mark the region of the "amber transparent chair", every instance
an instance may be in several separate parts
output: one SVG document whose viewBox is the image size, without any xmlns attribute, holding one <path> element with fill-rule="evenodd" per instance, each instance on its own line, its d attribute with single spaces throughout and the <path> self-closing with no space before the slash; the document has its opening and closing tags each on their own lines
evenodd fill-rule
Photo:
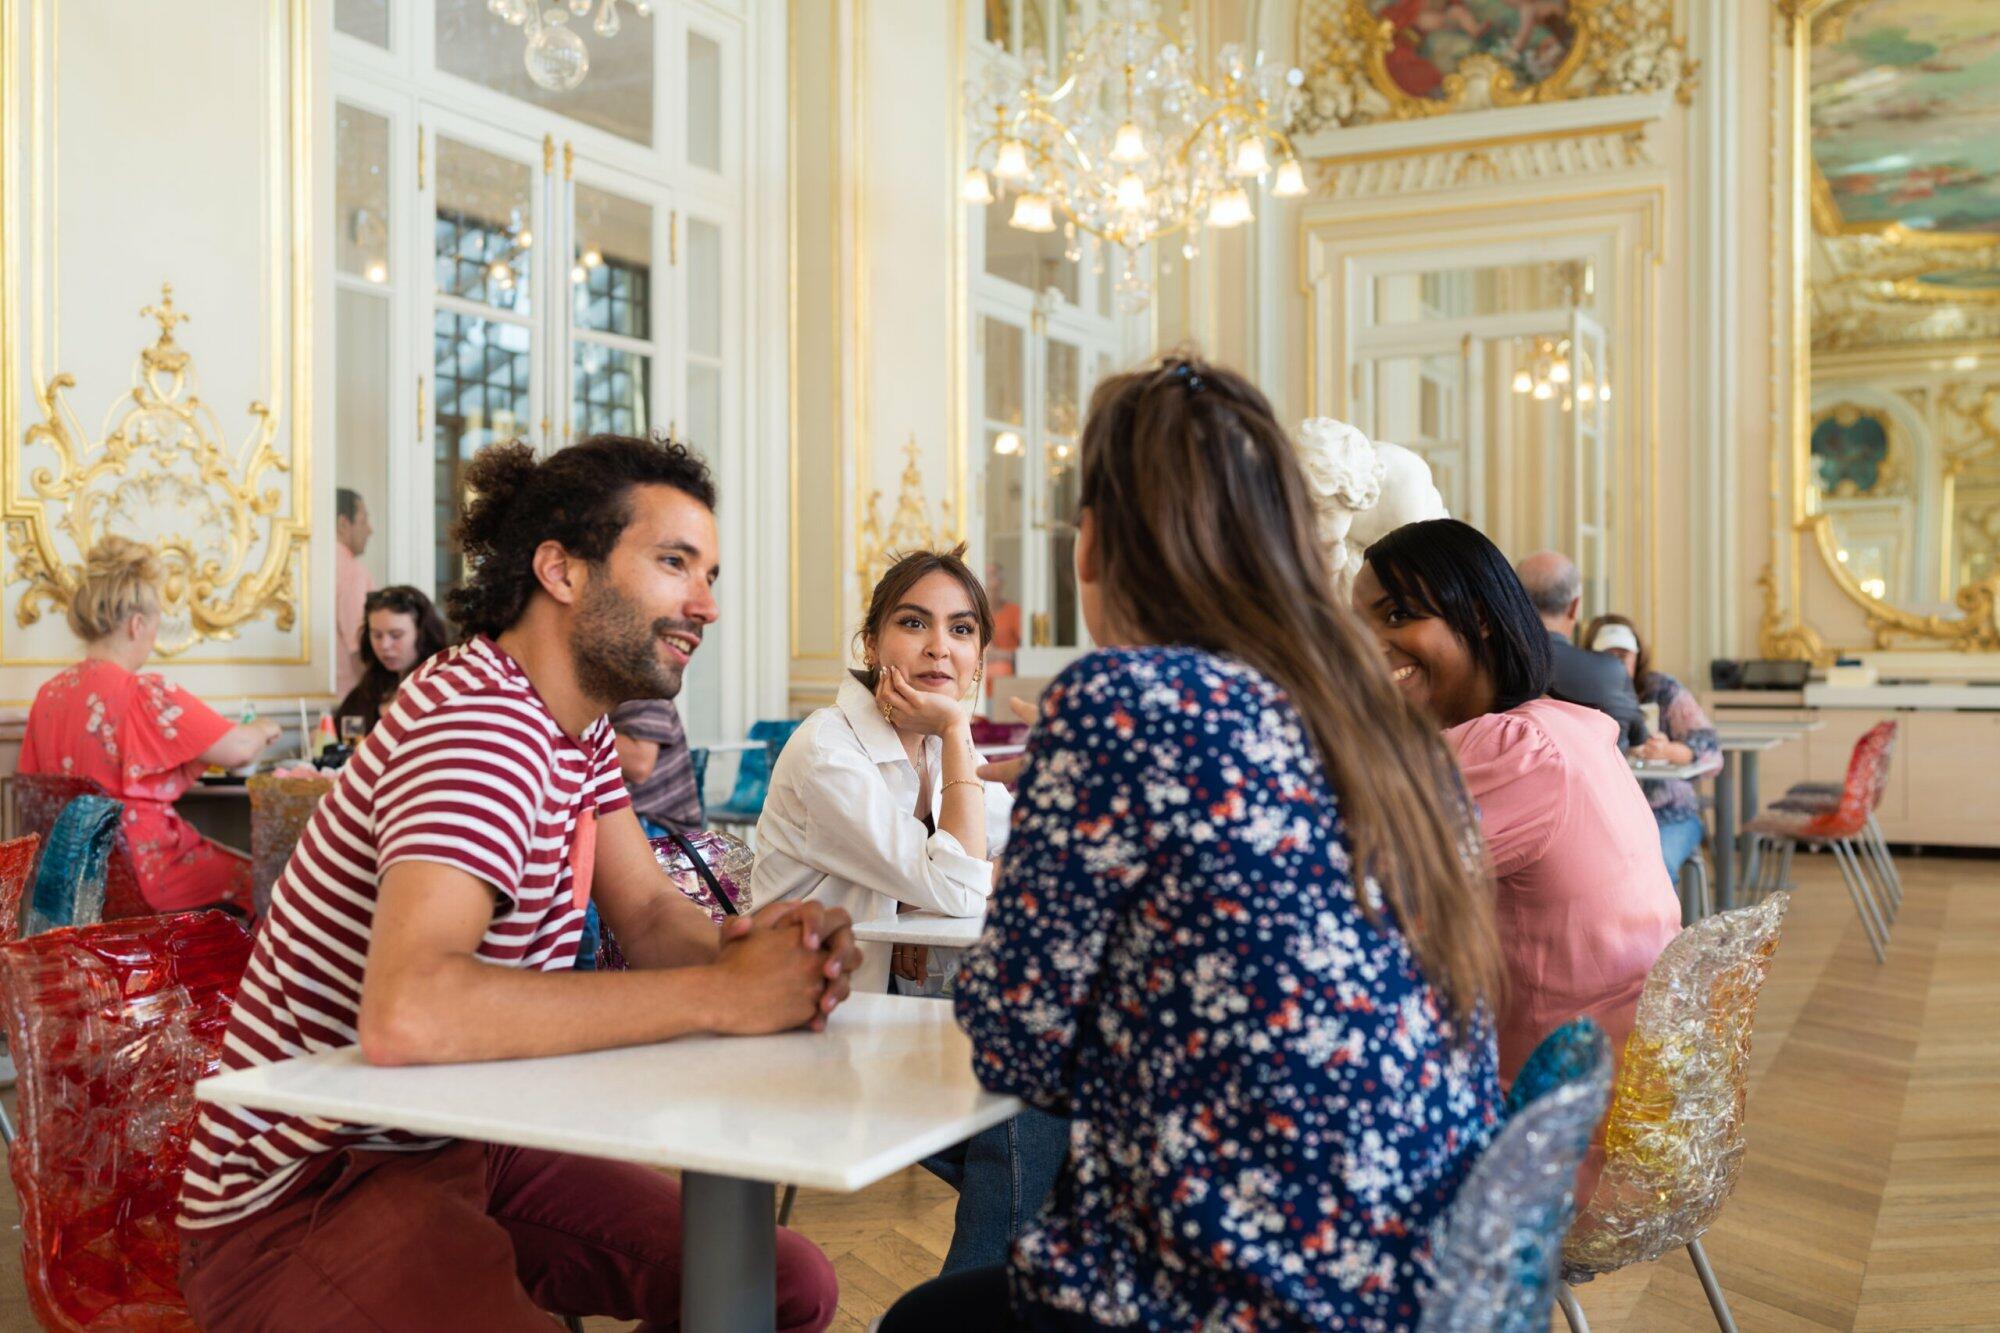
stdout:
<svg viewBox="0 0 2000 1333">
<path fill-rule="evenodd" d="M 1558 1299 L 1572 1329 L 1587 1333 L 1588 1326 L 1568 1286 L 1687 1248 L 1721 1330 L 1734 1333 L 1733 1318 L 1700 1242 L 1738 1181 L 1745 1149 L 1744 1127 L 1750 1045 L 1756 1004 L 1776 948 L 1790 895 L 1777 893 L 1756 905 L 1706 918 L 1681 932 L 1664 950 L 1649 974 L 1626 1046 L 1605 1126 L 1605 1169 L 1565 1245 Z"/>
<path fill-rule="evenodd" d="M 327 775 L 287 776 L 266 774 L 251 777 L 247 783 L 251 812 L 252 891 L 256 917 L 260 920 L 267 914 L 273 889 L 321 798 L 333 787 L 334 779 Z"/>
</svg>

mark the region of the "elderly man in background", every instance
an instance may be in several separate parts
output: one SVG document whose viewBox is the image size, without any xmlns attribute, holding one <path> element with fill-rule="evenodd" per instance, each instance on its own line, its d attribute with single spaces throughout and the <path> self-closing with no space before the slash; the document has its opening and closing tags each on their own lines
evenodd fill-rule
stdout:
<svg viewBox="0 0 2000 1333">
<path fill-rule="evenodd" d="M 1604 712 L 1620 724 L 1622 745 L 1634 749 L 1647 740 L 1647 727 L 1629 675 L 1615 658 L 1576 646 L 1573 641 L 1581 610 L 1581 575 L 1572 559 L 1555 551 L 1540 551 L 1520 561 L 1515 569 L 1553 642 L 1555 676 L 1551 694 L 1557 699 Z"/>
</svg>

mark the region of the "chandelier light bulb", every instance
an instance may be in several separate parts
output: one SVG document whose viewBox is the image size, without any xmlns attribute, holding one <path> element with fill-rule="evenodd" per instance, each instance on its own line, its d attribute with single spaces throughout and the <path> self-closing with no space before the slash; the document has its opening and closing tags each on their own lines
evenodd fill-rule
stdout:
<svg viewBox="0 0 2000 1333">
<path fill-rule="evenodd" d="M 1271 192 L 1274 197 L 1283 198 L 1303 197 L 1308 191 L 1301 164 L 1294 157 L 1288 157 L 1279 164 Z"/>
<path fill-rule="evenodd" d="M 497 282 L 504 284 L 512 281 L 514 275 L 509 265 L 505 261 L 497 260 L 488 265 L 487 276 Z"/>
<path fill-rule="evenodd" d="M 388 269 L 385 262 L 378 259 L 369 263 L 365 270 L 365 278 L 372 283 L 381 284 L 386 282 L 388 274 Z"/>
<path fill-rule="evenodd" d="M 584 250 L 581 256 L 581 263 L 587 268 L 595 268 L 601 266 L 604 261 L 602 254 L 596 247 L 589 247 Z"/>
<path fill-rule="evenodd" d="M 532 230 L 524 228 L 515 237 L 517 245 L 523 249 L 531 249 L 534 242 L 534 235 Z"/>
<path fill-rule="evenodd" d="M 571 283 L 580 285 L 587 280 L 588 272 L 581 263 L 572 266 L 570 273 Z"/>
<path fill-rule="evenodd" d="M 1555 393 L 1554 386 L 1545 380 L 1535 384 L 1532 393 L 1533 398 L 1540 401 L 1547 401 L 1553 398 Z"/>
<path fill-rule="evenodd" d="M 1566 359 L 1557 359 L 1552 365 L 1548 373 L 1550 381 L 1555 384 L 1565 384 L 1571 381 L 1571 372 L 1569 364 Z"/>
<path fill-rule="evenodd" d="M 1127 120 L 1118 127 L 1109 156 L 1112 161 L 1129 164 L 1143 161 L 1147 155 L 1143 132 L 1137 123 Z"/>
<path fill-rule="evenodd" d="M 1207 225 L 1214 228 L 1232 228 L 1250 222 L 1254 217 L 1247 193 L 1240 187 L 1232 187 L 1218 193 L 1211 204 L 1207 219 Z"/>
<path fill-rule="evenodd" d="M 1002 456 L 1018 456 L 1023 448 L 1021 437 L 1014 431 L 1002 431 L 995 437 L 993 448 L 994 454 Z"/>
<path fill-rule="evenodd" d="M 1578 386 L 1575 395 L 1578 401 L 1587 404 L 1595 401 L 1595 388 L 1590 382 L 1584 382 Z"/>
<path fill-rule="evenodd" d="M 968 203 L 980 205 L 989 205 L 994 202 L 995 196 L 986 172 L 976 165 L 966 169 L 962 179 L 961 192 L 962 199 Z"/>
<path fill-rule="evenodd" d="M 1258 178 L 1270 171 L 1270 163 L 1262 136 L 1248 135 L 1238 141 L 1234 150 L 1230 174 L 1239 178 Z"/>
<path fill-rule="evenodd" d="M 647 19 L 651 17 L 653 12 L 653 0 L 633 0 L 632 8 L 636 16 L 642 19 Z"/>
<path fill-rule="evenodd" d="M 1056 229 L 1050 200 L 1042 194 L 1030 192 L 1018 196 L 1008 224 L 1017 229 L 1034 233 L 1050 233 Z"/>
<path fill-rule="evenodd" d="M 567 16 L 561 9 L 550 9 L 550 21 L 542 22 L 528 39 L 524 52 L 524 65 L 532 82 L 545 90 L 560 92 L 573 90 L 581 84 L 589 69 L 588 52 L 584 42 L 563 21 Z"/>
<path fill-rule="evenodd" d="M 1138 174 L 1133 172 L 1126 172 L 1119 178 L 1116 188 L 1116 206 L 1123 212 L 1141 212 L 1146 209 L 1148 200 L 1144 182 Z"/>
<path fill-rule="evenodd" d="M 1599 385 L 1597 389 L 1597 400 L 1601 403 L 1610 401 L 1611 395 L 1611 386 L 1606 382 Z"/>
<path fill-rule="evenodd" d="M 1524 395 L 1530 393 L 1534 387 L 1534 379 L 1526 369 L 1516 371 L 1512 379 L 1511 388 L 1514 393 Z"/>
<path fill-rule="evenodd" d="M 994 170 L 994 175 L 1003 180 L 1016 181 L 1027 179 L 1031 172 L 1026 146 L 1021 140 L 1007 139 L 1002 141 L 998 148 Z"/>
</svg>

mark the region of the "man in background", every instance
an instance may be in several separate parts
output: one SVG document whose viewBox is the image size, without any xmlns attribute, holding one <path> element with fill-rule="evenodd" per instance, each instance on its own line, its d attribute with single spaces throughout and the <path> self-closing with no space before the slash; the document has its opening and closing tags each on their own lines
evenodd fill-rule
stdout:
<svg viewBox="0 0 2000 1333">
<path fill-rule="evenodd" d="M 674 831 L 687 836 L 702 829 L 702 803 L 682 721 L 672 697 L 629 701 L 612 710 L 611 719 L 620 767 L 635 810 L 648 837 L 658 837 Z"/>
<path fill-rule="evenodd" d="M 374 590 L 372 577 L 360 560 L 373 533 L 372 522 L 368 507 L 357 491 L 345 487 L 337 489 L 337 513 L 335 527 L 335 584 L 336 674 L 334 694 L 345 697 L 359 681 L 364 671 L 360 656 L 361 635 L 365 632 L 365 605 L 368 594 Z"/>
<path fill-rule="evenodd" d="M 1572 559 L 1555 551 L 1540 551 L 1518 562 L 1515 569 L 1552 639 L 1555 673 L 1551 694 L 1557 699 L 1604 712 L 1620 724 L 1622 744 L 1627 748 L 1637 748 L 1647 740 L 1646 723 L 1627 671 L 1615 658 L 1578 647 L 1573 640 L 1581 609 L 1581 576 Z"/>
</svg>

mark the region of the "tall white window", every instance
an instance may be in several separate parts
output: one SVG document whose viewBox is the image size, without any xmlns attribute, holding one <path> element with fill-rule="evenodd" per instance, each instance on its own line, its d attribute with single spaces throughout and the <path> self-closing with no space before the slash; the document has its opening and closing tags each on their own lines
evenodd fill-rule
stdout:
<svg viewBox="0 0 2000 1333">
<path fill-rule="evenodd" d="M 983 563 L 998 622 L 988 677 L 1049 675 L 1090 646 L 1080 618 L 1073 564 L 1081 422 L 1093 387 L 1129 359 L 1144 321 L 1114 313 L 1110 248 L 1070 227 L 1039 235 L 1009 226 L 1012 198 L 1004 196 L 982 209 L 969 209 L 971 389 L 968 474 L 974 483 L 972 537 Z M 1026 51 L 1039 51 L 1052 67 L 1059 65 L 1066 45 L 1099 8 L 1092 0 L 974 0 L 968 61 L 1017 61 Z"/>
<path fill-rule="evenodd" d="M 587 433 L 672 430 L 719 466 L 742 447 L 743 202 L 746 188 L 742 63 L 750 20 L 693 0 L 659 0 L 645 18 L 620 4 L 621 31 L 606 37 L 579 21 L 591 67 L 576 90 L 549 93 L 527 77 L 523 33 L 491 15 L 484 0 L 339 0 L 334 13 L 337 478 L 369 506 L 378 536 L 365 558 L 378 582 L 410 582 L 440 597 L 464 576 L 451 531 L 471 457 L 486 444 L 519 438 L 549 450 Z M 690 717 L 714 711 L 720 663 L 690 674 Z"/>
</svg>

